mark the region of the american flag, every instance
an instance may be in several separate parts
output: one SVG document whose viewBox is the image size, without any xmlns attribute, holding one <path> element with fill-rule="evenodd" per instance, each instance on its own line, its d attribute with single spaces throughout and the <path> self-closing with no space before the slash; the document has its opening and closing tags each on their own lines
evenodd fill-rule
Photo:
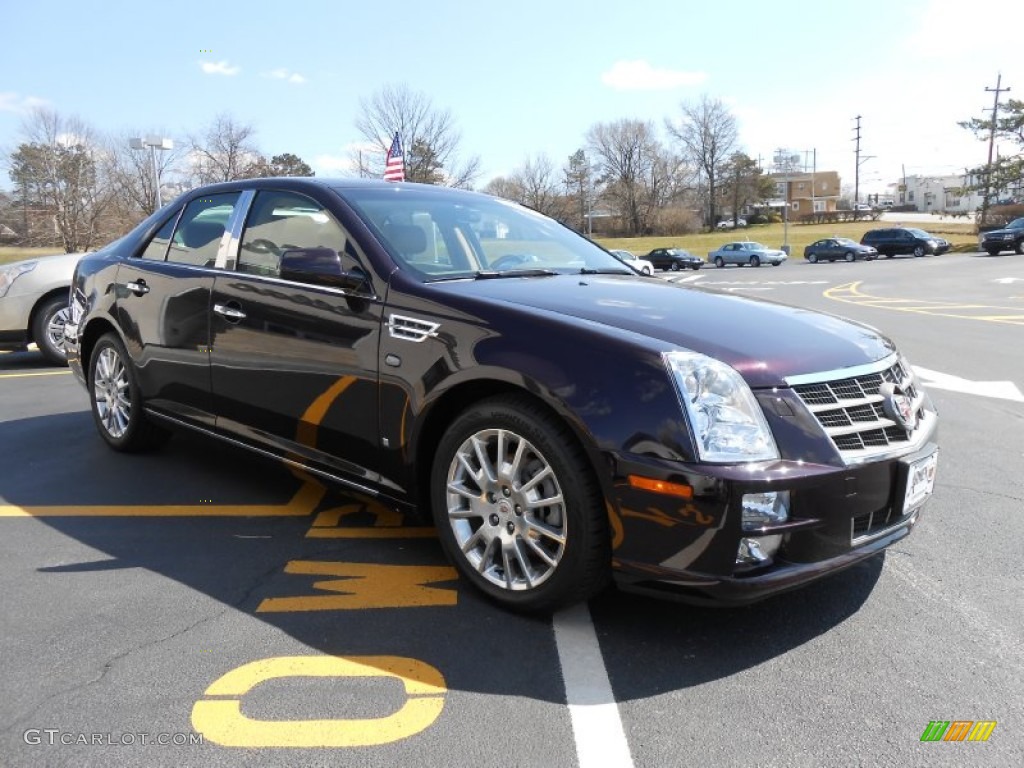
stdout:
<svg viewBox="0 0 1024 768">
<path fill-rule="evenodd" d="M 386 165 L 383 177 L 385 181 L 405 181 L 404 158 L 398 132 L 396 131 L 393 141 L 387 155 Z"/>
</svg>

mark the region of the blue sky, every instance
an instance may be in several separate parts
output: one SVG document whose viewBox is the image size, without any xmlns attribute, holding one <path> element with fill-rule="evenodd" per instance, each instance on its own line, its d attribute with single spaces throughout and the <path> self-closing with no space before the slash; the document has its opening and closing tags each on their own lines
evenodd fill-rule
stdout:
<svg viewBox="0 0 1024 768">
<path fill-rule="evenodd" d="M 581 145 L 591 124 L 628 117 L 654 121 L 665 139 L 664 119 L 678 117 L 680 102 L 707 94 L 727 102 L 739 120 L 742 148 L 767 161 L 776 147 L 817 151 L 818 169 L 838 171 L 846 184 L 854 181 L 853 116 L 862 115 L 862 179 L 862 191 L 880 191 L 902 173 L 950 174 L 984 161 L 987 147 L 955 124 L 992 106 L 985 90 L 1000 72 L 1013 97 L 1024 98 L 1024 59 L 1015 40 L 1024 24 L 1024 3 L 1007 0 L 888 0 L 739 2 L 534 0 L 459 2 L 266 2 L 14 2 L 6 3 L 0 35 L 0 150 L 16 148 L 26 110 L 38 103 L 81 118 L 103 132 L 161 133 L 181 139 L 224 111 L 257 127 L 257 144 L 267 155 L 293 151 L 324 175 L 342 175 L 352 147 L 362 140 L 353 125 L 361 102 L 384 85 L 406 84 L 454 113 L 466 153 L 480 155 L 483 171 L 478 187 L 542 151 L 560 164 Z"/>
</svg>

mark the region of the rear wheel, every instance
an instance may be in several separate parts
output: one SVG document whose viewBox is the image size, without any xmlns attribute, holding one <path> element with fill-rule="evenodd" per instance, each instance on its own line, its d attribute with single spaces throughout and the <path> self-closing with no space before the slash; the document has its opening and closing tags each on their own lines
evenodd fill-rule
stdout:
<svg viewBox="0 0 1024 768">
<path fill-rule="evenodd" d="M 751 267 L 759 267 L 761 263 L 759 258 L 756 254 L 750 257 L 749 263 Z"/>
<path fill-rule="evenodd" d="M 714 262 L 717 268 L 722 268 L 725 266 L 724 259 L 720 256 L 716 256 Z"/>
<path fill-rule="evenodd" d="M 88 370 L 88 381 L 92 414 L 101 436 L 111 448 L 124 452 L 138 452 L 153 449 L 163 443 L 171 435 L 168 431 L 152 423 L 144 413 L 134 368 L 119 338 L 111 332 L 99 339 L 92 352 Z"/>
<path fill-rule="evenodd" d="M 672 271 L 677 271 L 680 269 L 679 264 L 678 262 L 674 261 L 673 260 L 670 264 L 669 269 Z"/>
<path fill-rule="evenodd" d="M 847 252 L 844 257 L 846 262 L 854 262 L 856 259 L 855 253 L 851 252 Z"/>
<path fill-rule="evenodd" d="M 51 298 L 37 310 L 33 321 L 32 336 L 40 351 L 47 360 L 55 364 L 64 365 L 67 361 L 63 345 L 64 337 L 64 328 L 69 318 L 68 296 L 64 295 Z"/>
<path fill-rule="evenodd" d="M 818 259 L 817 255 L 815 253 L 811 253 L 807 255 L 807 259 L 811 264 L 817 263 Z"/>
<path fill-rule="evenodd" d="M 443 547 L 462 575 L 493 600 L 515 610 L 548 611 L 589 598 L 606 584 L 610 575 L 610 541 L 604 502 L 586 457 L 566 425 L 539 409 L 533 401 L 521 396 L 501 396 L 477 403 L 454 421 L 438 445 L 431 474 L 431 496 L 434 521 Z"/>
</svg>

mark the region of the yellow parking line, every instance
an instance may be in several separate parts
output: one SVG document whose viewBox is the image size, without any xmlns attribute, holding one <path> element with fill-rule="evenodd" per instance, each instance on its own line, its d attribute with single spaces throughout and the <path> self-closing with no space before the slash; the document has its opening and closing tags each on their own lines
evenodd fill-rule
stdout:
<svg viewBox="0 0 1024 768">
<path fill-rule="evenodd" d="M 823 293 L 824 297 L 838 302 L 882 309 L 962 319 L 1018 325 L 1024 324 L 1024 316 L 1019 313 L 1019 308 L 979 304 L 959 304 L 952 302 L 931 301 L 919 299 L 878 297 L 860 291 L 861 280 L 827 289 Z M 991 310 L 1008 310 L 1019 314 L 1009 315 L 993 314 L 966 314 L 950 311 L 966 309 Z"/>
<path fill-rule="evenodd" d="M 324 487 L 313 483 L 305 483 L 288 503 L 276 505 L 218 505 L 210 504 L 182 505 L 90 505 L 40 506 L 0 505 L 0 517 L 259 517 L 288 516 L 301 517 L 310 516 L 326 491 Z"/>
<path fill-rule="evenodd" d="M 65 375 L 71 374 L 71 370 L 63 370 L 59 371 L 28 372 L 20 373 L 10 373 L 0 374 L 0 378 L 14 378 L 25 377 L 42 376 Z"/>
</svg>

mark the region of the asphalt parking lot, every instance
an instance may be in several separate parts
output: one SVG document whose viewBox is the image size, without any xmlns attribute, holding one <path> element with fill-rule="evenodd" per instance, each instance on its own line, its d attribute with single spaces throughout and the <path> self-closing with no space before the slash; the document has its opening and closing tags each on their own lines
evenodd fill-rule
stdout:
<svg viewBox="0 0 1024 768">
<path fill-rule="evenodd" d="M 553 618 L 518 617 L 492 606 L 456 579 L 428 526 L 267 462 L 190 435 L 178 435 L 158 455 L 126 456 L 109 451 L 94 432 L 85 392 L 66 370 L 49 367 L 33 352 L 0 354 L 0 755 L 0 766 L 102 766 L 685 766 L 1024 765 L 1024 577 L 1019 555 L 1024 517 L 1024 256 L 949 255 L 810 266 L 797 257 L 779 268 L 727 268 L 661 275 L 666 279 L 832 312 L 871 324 L 892 337 L 914 365 L 941 413 L 941 455 L 935 492 L 913 534 L 880 557 L 798 592 L 740 609 L 697 608 L 613 591 Z M 926 726 L 933 721 L 995 721 L 987 742 L 921 742 Z"/>
</svg>

